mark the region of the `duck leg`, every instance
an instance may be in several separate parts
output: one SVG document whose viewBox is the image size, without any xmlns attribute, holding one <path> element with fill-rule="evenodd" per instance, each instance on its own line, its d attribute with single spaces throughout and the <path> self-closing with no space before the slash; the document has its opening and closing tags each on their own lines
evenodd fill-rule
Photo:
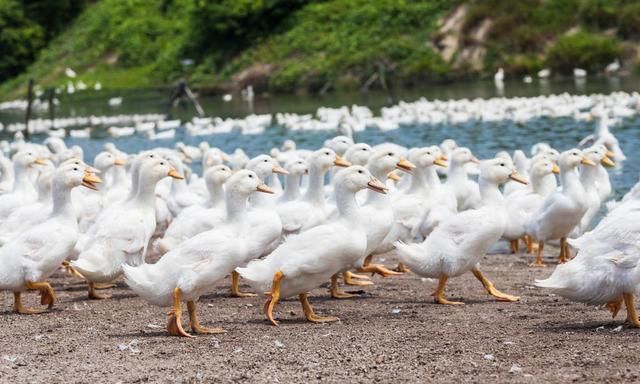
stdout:
<svg viewBox="0 0 640 384">
<path fill-rule="evenodd" d="M 358 272 L 362 272 L 374 274 L 378 274 L 385 278 L 391 276 L 404 274 L 401 272 L 393 271 L 379 264 L 372 264 L 370 263 L 361 267 L 357 269 Z"/>
<path fill-rule="evenodd" d="M 197 316 L 196 310 L 196 306 L 194 301 L 187 301 L 187 305 L 190 321 L 190 325 L 193 332 L 197 334 L 215 334 L 226 333 L 225 329 L 219 328 L 208 328 L 201 326 L 201 325 Z"/>
<path fill-rule="evenodd" d="M 334 274 L 331 278 L 330 291 L 331 298 L 340 299 L 350 298 L 354 296 L 353 295 L 340 291 L 338 285 L 338 274 Z"/>
<path fill-rule="evenodd" d="M 462 302 L 449 301 L 444 297 L 445 286 L 448 279 L 448 276 L 444 274 L 440 274 L 438 286 L 436 290 L 433 294 L 435 302 L 439 304 L 452 305 L 464 305 L 464 303 Z"/>
<path fill-rule="evenodd" d="M 565 237 L 564 239 L 564 249 L 565 261 L 567 261 L 571 260 L 571 253 L 569 245 Z"/>
<path fill-rule="evenodd" d="M 538 250 L 536 259 L 533 264 L 529 264 L 530 267 L 546 267 L 546 265 L 543 261 L 542 254 L 543 256 L 544 242 L 539 240 L 538 245 Z"/>
<path fill-rule="evenodd" d="M 343 273 L 343 278 L 345 274 L 349 276 L 349 279 L 370 280 L 370 279 L 368 276 L 360 274 L 357 274 L 350 271 L 345 271 L 347 272 Z"/>
<path fill-rule="evenodd" d="M 483 285 L 488 293 L 494 297 L 499 301 L 505 301 L 512 302 L 519 301 L 520 297 L 510 295 L 503 293 L 497 289 L 495 287 L 491 281 L 486 278 L 482 272 L 479 269 L 475 268 L 472 271 L 474 275 Z"/>
<path fill-rule="evenodd" d="M 519 251 L 519 240 L 517 239 L 510 241 L 510 250 L 512 254 L 517 254 Z"/>
<path fill-rule="evenodd" d="M 606 305 L 607 308 L 612 315 L 612 318 L 615 318 L 621 307 L 623 302 L 623 297 L 621 297 L 608 303 Z"/>
<path fill-rule="evenodd" d="M 73 275 L 82 279 L 85 279 L 83 275 L 79 273 L 76 269 L 71 266 L 69 261 L 68 260 L 64 260 L 62 263 L 63 266 L 69 274 Z"/>
<path fill-rule="evenodd" d="M 363 263 L 363 266 L 366 266 L 370 264 L 372 260 L 373 254 L 369 254 L 371 255 L 366 256 Z"/>
<path fill-rule="evenodd" d="M 564 263 L 567 262 L 567 257 L 566 252 L 567 248 L 566 243 L 566 237 L 565 239 L 564 237 L 560 239 L 560 250 L 559 261 L 560 263 Z"/>
<path fill-rule="evenodd" d="M 97 287 L 96 288 L 96 283 L 89 281 L 88 282 L 88 295 L 89 299 L 94 300 L 98 300 L 107 299 L 111 297 L 110 295 L 102 295 L 97 293 L 96 291 Z"/>
<path fill-rule="evenodd" d="M 405 264 L 401 262 L 400 261 L 395 269 L 396 272 L 403 273 L 408 273 L 412 271 L 404 265 Z"/>
<path fill-rule="evenodd" d="M 253 293 L 249 293 L 241 292 L 239 288 L 239 278 L 240 276 L 238 272 L 234 271 L 231 274 L 232 278 L 231 293 L 233 297 L 253 297 L 257 296 L 257 295 Z"/>
<path fill-rule="evenodd" d="M 635 309 L 635 299 L 634 294 L 630 293 L 624 293 L 623 296 L 627 311 L 627 322 L 630 322 L 635 328 L 640 328 L 640 322 L 637 313 Z"/>
<path fill-rule="evenodd" d="M 523 240 L 525 243 L 527 247 L 527 251 L 532 255 L 534 254 L 535 246 L 535 245 L 532 239 L 529 235 L 525 235 L 523 238 Z"/>
<path fill-rule="evenodd" d="M 308 300 L 307 293 L 299 294 L 299 299 L 302 305 L 305 316 L 307 320 L 311 322 L 318 323 L 332 322 L 339 321 L 339 318 L 331 316 L 320 316 L 316 315 L 313 309 Z"/>
<path fill-rule="evenodd" d="M 21 298 L 21 292 L 14 292 L 14 311 L 20 314 L 40 314 L 46 312 L 46 310 L 44 309 L 37 309 L 25 308 L 22 303 Z"/>
<path fill-rule="evenodd" d="M 36 290 L 40 291 L 41 297 L 41 305 L 47 305 L 48 309 L 52 308 L 55 302 L 56 298 L 55 292 L 51 286 L 48 282 L 31 282 L 27 281 L 24 286 L 29 289 Z"/>
<path fill-rule="evenodd" d="M 175 336 L 189 337 L 193 338 L 194 336 L 189 334 L 183 329 L 182 324 L 181 318 L 182 314 L 181 299 L 181 289 L 176 287 L 173 292 L 173 305 L 171 310 L 168 314 L 167 330 L 170 335 Z"/>
<path fill-rule="evenodd" d="M 278 322 L 274 320 L 273 315 L 273 311 L 275 307 L 280 299 L 280 291 L 281 281 L 284 277 L 283 271 L 279 271 L 274 274 L 272 285 L 272 289 L 270 293 L 270 297 L 265 304 L 265 312 L 267 317 L 272 324 L 276 326 L 278 325 Z"/>
<path fill-rule="evenodd" d="M 343 278 L 344 284 L 348 285 L 357 286 L 364 286 L 373 285 L 373 282 L 369 281 L 362 281 L 352 280 L 358 276 L 363 276 L 366 280 L 369 277 L 361 275 L 356 275 L 350 272 L 351 271 L 346 271 L 344 272 L 343 273 Z"/>
</svg>

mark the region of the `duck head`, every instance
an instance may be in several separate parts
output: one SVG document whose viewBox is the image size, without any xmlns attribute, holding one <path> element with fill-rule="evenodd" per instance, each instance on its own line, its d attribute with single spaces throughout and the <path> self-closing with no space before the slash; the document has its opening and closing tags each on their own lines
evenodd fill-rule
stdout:
<svg viewBox="0 0 640 384">
<path fill-rule="evenodd" d="M 333 138 L 325 141 L 325 146 L 333 150 L 337 155 L 343 156 L 349 148 L 349 147 L 353 145 L 353 140 L 346 136 L 337 136 Z"/>
<path fill-rule="evenodd" d="M 308 174 L 309 170 L 308 166 L 305 160 L 300 158 L 296 157 L 291 159 L 285 164 L 285 168 L 289 173 L 291 175 L 296 176 L 300 176 L 306 174 Z"/>
<path fill-rule="evenodd" d="M 98 173 L 101 171 L 87 164 L 82 160 L 78 158 L 74 157 L 73 157 L 66 160 L 59 164 L 59 167 L 69 165 L 75 165 L 87 170 L 93 173 Z"/>
<path fill-rule="evenodd" d="M 610 155 L 612 155 L 611 151 L 609 151 L 605 145 L 599 144 L 591 147 L 583 151 L 583 152 L 588 158 L 596 163 L 599 163 L 606 167 L 615 167 L 616 164 L 610 159 Z M 589 155 L 593 154 L 593 156 Z"/>
<path fill-rule="evenodd" d="M 479 160 L 472 154 L 471 150 L 465 147 L 460 147 L 451 152 L 450 156 L 450 160 L 452 164 L 463 165 L 470 162 L 475 163 L 479 163 Z"/>
<path fill-rule="evenodd" d="M 249 170 L 240 170 L 230 177 L 225 184 L 226 192 L 240 196 L 247 197 L 254 192 L 271 193 L 275 193 L 268 186 L 267 187 L 258 176 L 256 172 Z"/>
<path fill-rule="evenodd" d="M 206 171 L 204 175 L 205 183 L 208 189 L 214 188 L 218 186 L 222 185 L 231 177 L 233 173 L 229 167 L 225 165 L 217 165 L 210 168 Z"/>
<path fill-rule="evenodd" d="M 480 178 L 486 181 L 488 181 L 494 184 L 499 185 L 504 183 L 510 179 L 523 184 L 528 184 L 528 181 L 516 171 L 515 167 L 510 159 L 500 158 L 495 158 L 493 159 L 483 161 L 480 166 Z"/>
<path fill-rule="evenodd" d="M 97 190 L 96 184 L 100 183 L 103 181 L 87 168 L 77 164 L 69 163 L 70 164 L 65 164 L 59 167 L 54 171 L 53 180 L 53 185 L 62 185 L 68 190 L 81 185 L 92 190 Z"/>
<path fill-rule="evenodd" d="M 94 159 L 94 167 L 101 172 L 105 172 L 109 169 L 114 166 L 121 166 L 125 165 L 124 159 L 118 157 L 114 154 L 110 152 L 105 151 L 98 154 Z"/>
<path fill-rule="evenodd" d="M 409 173 L 413 171 L 416 167 L 413 163 L 403 158 L 400 154 L 393 150 L 381 150 L 375 152 L 370 158 L 368 162 L 368 167 L 377 175 L 388 174 L 397 169 L 398 170 Z M 394 176 L 390 177 L 395 180 Z"/>
<path fill-rule="evenodd" d="M 529 170 L 530 177 L 533 179 L 540 179 L 551 174 L 558 174 L 560 171 L 559 167 L 552 161 L 549 159 L 544 158 L 540 158 L 538 161 L 533 162 Z"/>
<path fill-rule="evenodd" d="M 594 166 L 595 164 L 592 160 L 588 159 L 579 149 L 575 148 L 565 151 L 560 154 L 558 162 L 561 171 L 568 171 L 574 169 L 581 164 L 590 166 Z"/>
<path fill-rule="evenodd" d="M 342 188 L 354 193 L 367 188 L 379 193 L 385 193 L 389 189 L 383 183 L 371 175 L 371 174 L 364 166 L 350 166 L 335 176 L 335 184 L 337 187 Z"/>
<path fill-rule="evenodd" d="M 357 165 L 366 165 L 373 152 L 371 148 L 368 144 L 364 143 L 356 143 L 350 147 L 346 152 L 344 158 L 352 164 Z"/>
<path fill-rule="evenodd" d="M 15 154 L 13 158 L 13 163 L 23 168 L 30 168 L 36 165 L 46 165 L 47 163 L 46 159 L 39 157 L 35 151 L 31 150 L 24 150 Z"/>
<path fill-rule="evenodd" d="M 184 176 L 177 171 L 166 159 L 155 156 L 154 158 L 147 158 L 141 163 L 139 171 L 140 173 L 140 183 L 152 183 L 154 184 L 166 177 L 171 177 L 180 180 L 184 179 Z"/>
<path fill-rule="evenodd" d="M 230 158 L 221 150 L 217 148 L 211 148 L 206 151 L 202 157 L 203 168 L 206 169 L 213 166 L 222 164 L 225 162 L 229 162 Z"/>
<path fill-rule="evenodd" d="M 447 157 L 443 155 L 439 147 L 437 146 L 431 146 L 417 149 L 411 152 L 410 157 L 411 162 L 415 164 L 415 166 L 421 169 L 429 167 L 435 165 L 442 167 L 448 167 Z"/>
<path fill-rule="evenodd" d="M 328 171 L 332 166 L 347 167 L 351 165 L 350 163 L 335 153 L 332 149 L 328 148 L 323 148 L 312 153 L 310 157 L 309 161 L 311 165 L 320 168 L 324 172 Z"/>
<path fill-rule="evenodd" d="M 286 175 L 290 173 L 287 170 L 279 166 L 278 162 L 270 156 L 266 155 L 260 155 L 250 160 L 247 164 L 247 168 L 255 172 L 261 179 L 265 179 L 272 174 L 281 174 Z"/>
</svg>

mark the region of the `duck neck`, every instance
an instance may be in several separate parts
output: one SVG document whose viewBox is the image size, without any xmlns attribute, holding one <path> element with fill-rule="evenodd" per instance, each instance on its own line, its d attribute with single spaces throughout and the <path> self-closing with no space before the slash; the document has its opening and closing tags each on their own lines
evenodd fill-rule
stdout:
<svg viewBox="0 0 640 384">
<path fill-rule="evenodd" d="M 583 197 L 585 192 L 582 184 L 577 173 L 574 168 L 561 168 L 560 176 L 562 188 L 562 191 L 565 195 L 569 195 L 575 199 L 579 199 Z"/>
<path fill-rule="evenodd" d="M 285 188 L 283 196 L 285 201 L 289 201 L 297 199 L 300 195 L 300 183 L 301 175 L 295 174 L 290 174 L 286 176 L 285 184 Z"/>
<path fill-rule="evenodd" d="M 429 166 L 424 169 L 423 172 L 425 180 L 425 182 L 429 187 L 430 189 L 434 190 L 438 190 L 441 186 L 441 182 L 439 177 L 435 168 L 435 166 Z"/>
<path fill-rule="evenodd" d="M 365 204 L 377 206 L 387 206 L 390 202 L 388 194 L 379 193 L 369 189 L 367 192 L 367 198 Z M 383 169 L 369 168 L 372 176 L 381 181 L 386 179 L 389 172 Z"/>
<path fill-rule="evenodd" d="M 425 175 L 422 169 L 416 168 L 412 174 L 411 183 L 406 193 L 416 193 L 424 191 L 425 183 Z"/>
<path fill-rule="evenodd" d="M 260 193 L 255 193 L 250 196 L 252 207 L 262 208 L 271 207 L 275 206 L 275 199 L 272 194 Z M 265 180 L 274 175 L 269 173 L 270 174 L 258 174 L 261 180 Z"/>
<path fill-rule="evenodd" d="M 232 223 L 241 223 L 246 221 L 248 216 L 247 213 L 247 202 L 248 196 L 241 195 L 236 192 L 229 190 L 225 192 L 227 220 Z"/>
<path fill-rule="evenodd" d="M 483 205 L 488 206 L 502 206 L 504 202 L 504 198 L 502 194 L 499 189 L 499 187 L 496 183 L 481 177 L 479 180 L 479 187 Z"/>
<path fill-rule="evenodd" d="M 595 190 L 596 186 L 595 184 L 598 170 L 596 166 L 586 166 L 584 165 L 580 167 L 580 173 L 579 177 L 582 184 L 585 190 L 589 192 L 590 191 Z"/>
<path fill-rule="evenodd" d="M 209 205 L 212 207 L 217 206 L 223 203 L 225 199 L 224 196 L 224 191 L 222 185 L 217 183 L 213 183 L 215 184 L 210 185 L 208 189 L 209 195 Z"/>
<path fill-rule="evenodd" d="M 309 177 L 309 183 L 307 191 L 305 196 L 305 200 L 319 205 L 324 205 L 324 176 L 326 172 L 321 167 L 312 165 L 310 170 Z"/>
<path fill-rule="evenodd" d="M 355 197 L 355 193 L 343 186 L 336 185 L 335 190 L 336 199 L 336 203 L 337 209 L 341 217 L 345 218 L 349 221 L 354 223 L 357 222 L 358 216 L 358 205 Z"/>
<path fill-rule="evenodd" d="M 112 183 L 112 187 L 120 187 L 126 184 L 126 172 L 124 168 L 120 166 L 116 166 L 111 168 L 112 170 L 113 178 Z"/>
<path fill-rule="evenodd" d="M 138 185 L 138 190 L 133 201 L 138 204 L 146 206 L 155 206 L 155 188 L 157 184 L 157 179 L 156 181 L 146 180 L 139 180 Z"/>
<path fill-rule="evenodd" d="M 465 178 L 466 179 L 467 178 L 467 174 L 465 168 L 464 170 L 465 163 L 455 162 L 457 161 L 452 161 L 450 164 L 447 174 L 447 179 Z"/>
<path fill-rule="evenodd" d="M 16 164 L 14 168 L 15 178 L 13 190 L 15 192 L 26 192 L 32 184 L 30 177 L 29 169 L 20 165 Z"/>
<path fill-rule="evenodd" d="M 64 185 L 54 180 L 52 187 L 52 207 L 53 205 L 51 216 L 61 217 L 70 221 L 76 222 L 76 216 L 73 211 L 73 207 L 71 201 L 71 189 Z"/>
</svg>

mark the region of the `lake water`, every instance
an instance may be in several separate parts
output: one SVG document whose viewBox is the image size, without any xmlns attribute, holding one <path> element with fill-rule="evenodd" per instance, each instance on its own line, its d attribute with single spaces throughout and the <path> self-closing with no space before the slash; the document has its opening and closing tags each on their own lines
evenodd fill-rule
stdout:
<svg viewBox="0 0 640 384">
<path fill-rule="evenodd" d="M 522 125 L 509 121 L 487 123 L 483 122 L 413 126 L 391 131 L 369 129 L 355 134 L 355 140 L 374 145 L 388 141 L 411 147 L 436 144 L 447 138 L 454 138 L 459 145 L 468 146 L 480 158 L 492 157 L 499 150 L 529 149 L 535 142 L 546 141 L 561 151 L 576 146 L 579 140 L 593 132 L 595 122 L 579 122 L 569 118 L 539 118 Z M 250 155 L 267 152 L 273 147 L 279 147 L 286 138 L 294 139 L 301 148 L 317 148 L 327 139 L 336 134 L 331 131 L 316 132 L 300 131 L 292 132 L 282 127 L 273 126 L 260 135 L 244 135 L 235 132 L 208 136 L 192 137 L 178 129 L 175 139 L 150 141 L 138 135 L 115 139 L 108 136 L 105 130 L 93 130 L 91 139 L 66 138 L 66 143 L 82 145 L 87 159 L 92 159 L 106 141 L 112 141 L 124 151 L 131 152 L 162 146 L 173 146 L 176 140 L 195 145 L 203 140 L 226 151 L 241 147 Z M 108 92 L 104 91 L 61 96 L 56 117 L 75 116 L 157 113 L 167 113 L 166 103 L 171 92 L 147 91 Z M 279 112 L 314 113 L 319 106 L 336 107 L 355 104 L 369 106 L 375 113 L 379 113 L 379 108 L 389 104 L 389 95 L 379 92 L 371 92 L 366 95 L 358 93 L 342 93 L 317 96 L 283 95 L 268 97 L 256 97 L 253 112 L 258 114 Z M 630 92 L 640 89 L 640 79 L 633 77 L 610 79 L 606 78 L 590 79 L 585 83 L 576 83 L 573 79 L 529 84 L 514 81 L 505 83 L 504 97 L 565 93 L 576 94 L 607 93 L 620 90 Z M 616 199 L 636 183 L 640 174 L 640 162 L 637 157 L 640 146 L 640 117 L 627 119 L 612 129 L 628 158 L 621 169 L 612 171 L 612 182 Z M 397 100 L 413 101 L 421 97 L 431 99 L 490 98 L 498 95 L 492 82 L 476 82 L 398 91 L 394 95 Z M 202 97 L 200 101 L 208 116 L 241 117 L 252 112 L 238 94 L 231 102 L 223 102 L 220 96 Z M 23 112 L 1 111 L 0 122 L 23 121 Z M 185 110 L 178 108 L 172 111 L 174 117 L 186 121 L 195 114 L 190 106 Z M 107 99 L 120 95 L 125 99 L 120 107 L 108 107 Z M 34 141 L 42 141 L 46 136 L 34 136 Z"/>
</svg>

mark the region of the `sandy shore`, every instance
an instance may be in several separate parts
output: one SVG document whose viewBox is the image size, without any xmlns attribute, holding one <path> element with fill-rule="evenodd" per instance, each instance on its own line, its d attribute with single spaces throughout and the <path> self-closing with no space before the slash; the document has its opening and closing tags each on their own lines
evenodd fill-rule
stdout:
<svg viewBox="0 0 640 384">
<path fill-rule="evenodd" d="M 262 313 L 262 298 L 231 299 L 226 283 L 220 284 L 215 294 L 201 298 L 199 302 L 200 317 L 205 326 L 224 327 L 229 333 L 192 339 L 167 337 L 164 330 L 167 309 L 151 306 L 135 296 L 120 281 L 109 300 L 88 302 L 84 285 L 79 279 L 58 272 L 51 281 L 60 299 L 52 312 L 41 315 L 18 315 L 11 312 L 12 294 L 4 291 L 0 296 L 0 381 L 4 383 L 45 382 L 49 383 L 224 382 L 379 382 L 424 381 L 430 378 L 448 382 L 637 382 L 640 376 L 639 331 L 623 325 L 624 309 L 615 322 L 605 310 L 572 303 L 532 286 L 534 279 L 548 276 L 553 269 L 531 269 L 527 265 L 531 257 L 499 254 L 486 256 L 481 267 L 500 290 L 521 296 L 521 303 L 501 303 L 493 301 L 471 274 L 450 280 L 447 293 L 450 298 L 467 302 L 461 307 L 435 305 L 431 296 L 436 283 L 411 274 L 387 279 L 373 277 L 376 285 L 369 287 L 350 287 L 346 290 L 360 294 L 356 298 L 344 300 L 330 300 L 325 287 L 312 292 L 310 300 L 319 314 L 339 316 L 341 321 L 333 324 L 317 325 L 304 322 L 298 301 L 283 301 L 277 310 L 280 327 L 269 326 Z M 36 307 L 36 294 L 28 293 L 26 302 Z M 549 246 L 548 255 L 557 251 Z"/>
</svg>

